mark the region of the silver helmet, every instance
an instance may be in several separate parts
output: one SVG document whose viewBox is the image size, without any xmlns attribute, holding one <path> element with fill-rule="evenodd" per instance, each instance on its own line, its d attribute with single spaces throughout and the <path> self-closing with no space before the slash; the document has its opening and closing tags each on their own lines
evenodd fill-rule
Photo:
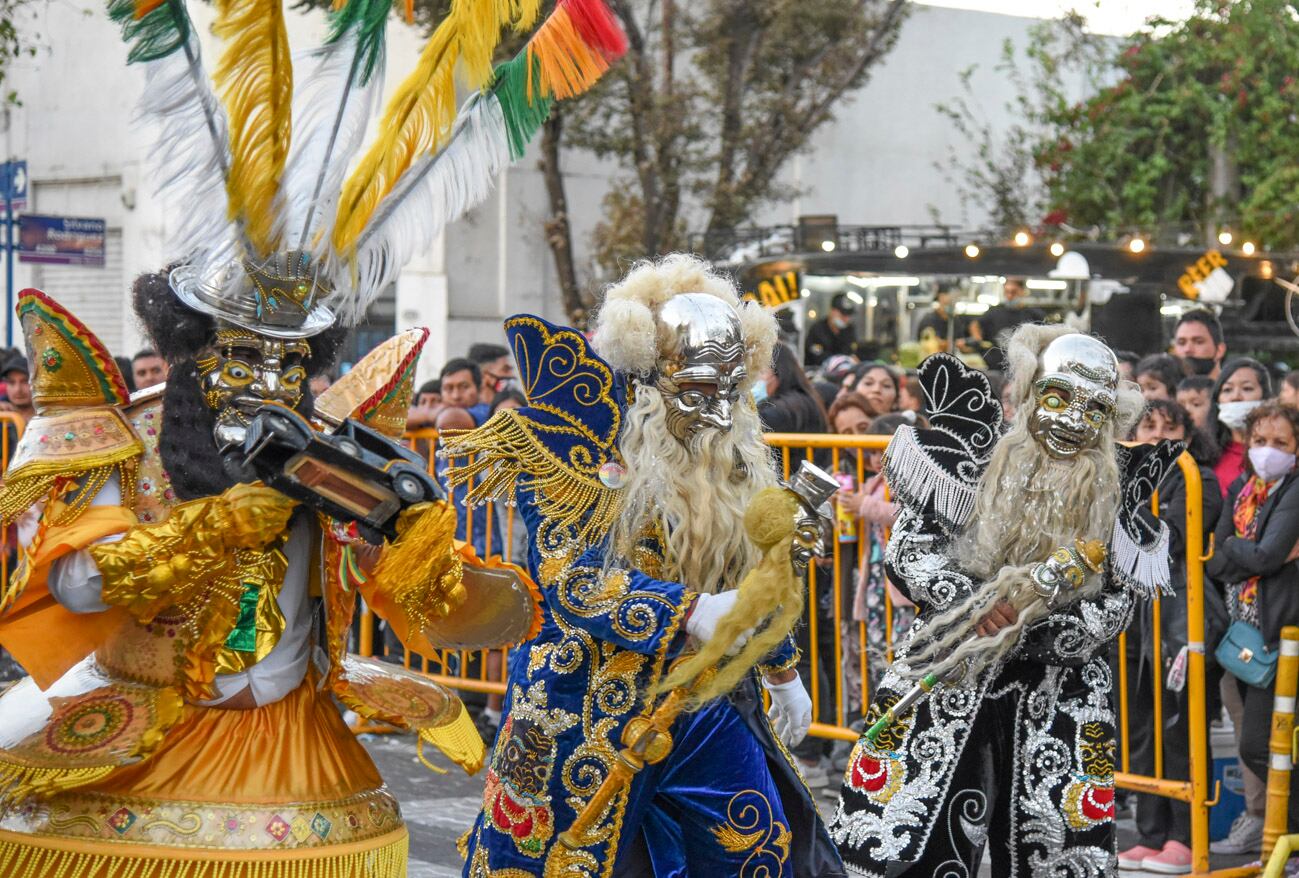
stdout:
<svg viewBox="0 0 1299 878">
<path fill-rule="evenodd" d="M 658 315 L 660 326 L 659 359 L 652 383 L 663 396 L 667 405 L 669 431 L 680 441 L 685 442 L 706 429 L 729 431 L 733 425 L 732 408 L 739 399 L 739 386 L 747 375 L 745 363 L 746 349 L 739 315 L 734 307 L 718 297 L 702 293 L 687 293 L 674 296 L 663 305 Z"/>
<path fill-rule="evenodd" d="M 1039 366 L 1034 383 L 1035 402 L 1028 426 L 1031 434 L 1052 458 L 1068 460 L 1097 445 L 1105 426 L 1116 414 L 1119 376 L 1117 358 L 1106 345 L 1089 335 L 1070 333 L 1058 337 L 1049 343 L 1039 358 Z"/>
</svg>

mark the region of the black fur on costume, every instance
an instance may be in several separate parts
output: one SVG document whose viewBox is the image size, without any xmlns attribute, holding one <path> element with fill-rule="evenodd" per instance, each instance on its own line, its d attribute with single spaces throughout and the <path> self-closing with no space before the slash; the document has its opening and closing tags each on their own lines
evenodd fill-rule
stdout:
<svg viewBox="0 0 1299 878">
<path fill-rule="evenodd" d="M 158 440 L 162 461 L 178 499 L 189 500 L 221 493 L 234 483 L 226 473 L 212 435 L 216 413 L 204 403 L 195 357 L 216 332 L 216 320 L 185 305 L 173 292 L 168 281 L 171 265 L 162 272 L 141 274 L 132 286 L 135 311 L 155 349 L 171 366 L 164 394 L 163 426 Z M 309 378 L 330 369 L 346 337 L 347 329 L 334 327 L 308 339 L 313 354 L 303 363 Z M 305 416 L 311 415 L 314 399 L 305 381 L 298 411 Z"/>
</svg>

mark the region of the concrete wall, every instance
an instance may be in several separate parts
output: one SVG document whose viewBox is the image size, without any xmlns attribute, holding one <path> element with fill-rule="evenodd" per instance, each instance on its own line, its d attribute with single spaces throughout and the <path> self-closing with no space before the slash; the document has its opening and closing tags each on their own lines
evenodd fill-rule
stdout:
<svg viewBox="0 0 1299 878">
<path fill-rule="evenodd" d="M 18 266 L 16 288 L 37 282 L 83 317 L 114 351 L 128 355 L 140 345 L 139 329 L 126 305 L 131 277 L 164 264 L 167 219 L 147 177 L 153 135 L 131 123 L 143 77 L 125 63 L 125 48 L 99 2 L 73 1 L 44 6 L 35 25 L 44 45 L 36 58 L 16 63 L 10 78 L 24 105 L 12 110 L 0 144 L 7 155 L 27 158 L 33 184 L 32 211 L 103 217 L 120 237 L 120 254 L 105 270 Z M 807 187 L 796 203 L 764 209 L 756 222 L 789 222 L 800 213 L 835 213 L 849 223 L 921 223 L 930 221 L 928 205 L 933 203 L 950 222 L 962 221 L 958 200 L 932 164 L 946 159 L 955 135 L 933 106 L 960 93 L 958 72 L 976 62 L 982 68 L 975 80 L 990 118 L 1002 118 L 1009 87 L 992 72 L 1005 38 L 1021 40 L 1033 20 L 978 12 L 921 6 L 910 17 L 893 52 L 854 99 L 840 108 L 838 119 L 819 132 L 813 150 L 788 169 L 789 178 Z M 496 194 L 443 234 L 403 275 L 397 289 L 397 322 L 402 325 L 425 324 L 434 330 L 421 367 L 421 380 L 475 341 L 501 341 L 501 318 L 523 310 L 563 319 L 554 269 L 541 229 L 547 206 L 535 145 L 524 159 L 502 175 Z M 613 168 L 585 154 L 564 155 L 579 271 L 588 269 L 588 244 Z M 412 65 L 420 42 L 407 28 L 392 26 L 388 88 Z M 310 47 L 322 34 L 322 16 L 290 15 L 294 48 Z M 203 34 L 213 15 L 209 4 L 192 3 Z M 205 47 L 210 70 L 217 53 L 209 38 Z"/>
</svg>

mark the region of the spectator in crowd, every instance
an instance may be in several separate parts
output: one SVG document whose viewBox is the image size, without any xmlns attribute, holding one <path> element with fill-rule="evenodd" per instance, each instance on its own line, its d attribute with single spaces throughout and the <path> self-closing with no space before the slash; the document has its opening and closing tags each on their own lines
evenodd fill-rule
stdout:
<svg viewBox="0 0 1299 878">
<path fill-rule="evenodd" d="M 1244 429 L 1248 414 L 1271 395 L 1270 378 L 1266 368 L 1256 360 L 1239 356 L 1228 361 L 1221 367 L 1211 395 L 1213 402 L 1210 413 L 1210 420 L 1216 430 L 1214 437 L 1222 455 L 1214 466 L 1215 473 L 1224 493 L 1243 471 L 1246 452 Z"/>
<path fill-rule="evenodd" d="M 433 379 L 423 383 L 418 389 L 416 399 L 418 407 L 434 407 L 442 404 L 441 383 L 440 379 Z"/>
<path fill-rule="evenodd" d="M 1272 402 L 1254 408 L 1246 419 L 1243 438 L 1249 449 L 1244 471 L 1230 484 L 1215 534 L 1215 552 L 1205 565 L 1208 574 L 1224 585 L 1231 622 L 1244 622 L 1259 630 L 1268 650 L 1278 651 L 1281 627 L 1299 622 L 1299 551 L 1299 476 L 1295 475 L 1296 453 L 1299 448 L 1299 411 Z M 1263 689 L 1245 684 L 1228 673 L 1223 680 L 1223 698 L 1233 722 L 1241 761 L 1258 779 L 1268 776 L 1269 742 L 1275 683 Z M 1224 842 L 1214 843 L 1214 851 L 1257 854 L 1261 841 L 1263 816 L 1247 811 Z M 1288 832 L 1299 832 L 1299 808 L 1289 808 Z M 1291 774 L 1290 802 L 1299 802 L 1299 771 Z M 1222 368 L 1226 377 L 1230 363 Z"/>
<path fill-rule="evenodd" d="M 447 409 L 463 409 L 473 421 L 467 426 L 471 428 L 485 422 L 490 408 L 480 406 L 480 389 L 482 381 L 481 371 L 477 364 L 466 358 L 455 358 L 446 363 L 440 373 L 440 383 L 443 411 L 439 416 L 439 429 L 443 428 L 440 419 Z"/>
<path fill-rule="evenodd" d="M 0 406 L 0 410 L 9 411 L 19 415 L 26 421 L 31 419 L 35 414 L 33 399 L 29 379 L 29 368 L 26 356 L 21 353 L 15 352 L 5 361 L 2 375 L 8 402 Z"/>
<path fill-rule="evenodd" d="M 1173 353 L 1185 364 L 1187 375 L 1203 375 L 1213 379 L 1218 379 L 1226 351 L 1223 330 L 1217 316 L 1209 309 L 1195 309 L 1185 312 L 1178 320 L 1174 330 Z"/>
<path fill-rule="evenodd" d="M 1131 381 L 1135 380 L 1135 373 L 1136 365 L 1140 362 L 1141 358 L 1138 354 L 1132 351 L 1115 351 L 1119 372 L 1121 380 L 1127 380 Z"/>
<path fill-rule="evenodd" d="M 932 337 L 936 346 L 933 350 L 950 352 L 954 350 L 967 350 L 965 339 L 968 333 L 969 319 L 956 314 L 953 307 L 954 303 L 955 289 L 952 285 L 944 284 L 939 287 L 935 295 L 933 309 L 921 319 L 916 332 L 916 341 L 924 341 L 927 336 Z"/>
<path fill-rule="evenodd" d="M 1172 594 L 1160 600 L 1161 668 L 1153 669 L 1153 610 L 1150 602 L 1139 602 L 1127 633 L 1129 758 L 1133 772 L 1154 775 L 1154 698 L 1160 693 L 1163 723 L 1162 737 L 1163 777 L 1187 781 L 1190 767 L 1188 690 L 1184 685 L 1187 660 L 1186 480 L 1179 468 L 1173 468 L 1159 487 L 1159 518 L 1168 525 Z M 1182 875 L 1191 871 L 1191 818 L 1189 805 L 1163 796 L 1139 792 L 1135 796 L 1136 845 L 1119 853 L 1120 869 Z M 1218 522 L 1223 500 L 1211 467 L 1213 450 L 1204 434 L 1196 427 L 1189 413 L 1173 401 L 1152 399 L 1129 438 L 1146 444 L 1166 440 L 1184 442 L 1198 465 L 1202 488 L 1202 546 L 1208 546 L 1208 536 Z M 1216 601 L 1217 612 L 1205 612 L 1205 636 L 1209 656 L 1225 629 L 1225 611 L 1215 589 L 1205 588 L 1205 603 Z M 1153 681 L 1157 675 L 1163 684 L 1156 689 Z M 1205 717 L 1205 741 L 1210 737 Z"/>
<path fill-rule="evenodd" d="M 478 365 L 481 374 L 479 404 L 487 407 L 483 414 L 489 413 L 496 394 L 510 388 L 515 380 L 514 364 L 512 356 L 506 347 L 497 344 L 477 343 L 470 347 L 466 358 Z"/>
<path fill-rule="evenodd" d="M 983 355 L 988 368 L 1004 371 L 1006 367 L 1005 355 L 999 345 L 1003 336 L 1010 333 L 1024 323 L 1045 321 L 1045 314 L 1041 309 L 1027 306 L 1026 299 L 1027 291 L 1024 278 L 1010 277 L 1005 280 L 1003 287 L 1003 302 L 988 309 L 977 322 L 978 335 L 989 344 Z"/>
<path fill-rule="evenodd" d="M 123 356 L 114 356 L 114 361 L 123 379 L 129 393 L 133 393 L 140 388 L 135 385 L 132 367 L 131 360 Z"/>
<path fill-rule="evenodd" d="M 407 424 L 407 429 L 420 429 L 436 427 L 436 419 L 442 408 L 441 383 L 439 379 L 433 379 L 421 385 L 416 392 L 413 404 L 408 411 Z"/>
<path fill-rule="evenodd" d="M 858 367 L 858 380 L 854 390 L 870 404 L 873 417 L 898 411 L 901 392 L 901 383 L 897 373 L 891 367 L 878 363 L 866 363 Z"/>
<path fill-rule="evenodd" d="M 913 607 L 902 594 L 888 585 L 884 568 L 885 531 L 892 526 L 898 512 L 896 505 L 886 499 L 886 488 L 882 473 L 883 450 L 867 451 L 865 465 L 870 475 L 857 493 L 844 496 L 839 502 L 856 510 L 868 537 L 864 550 L 864 562 L 854 590 L 852 617 L 853 623 L 865 623 L 869 683 L 872 690 L 888 664 L 891 646 L 900 640 L 914 619 Z M 901 426 L 911 423 L 902 412 L 875 417 L 869 426 L 869 434 L 892 436 Z M 886 623 L 886 591 L 893 606 L 891 631 Z"/>
<path fill-rule="evenodd" d="M 135 387 L 139 389 L 145 389 L 165 382 L 168 374 L 169 368 L 165 360 L 154 349 L 146 348 L 139 351 L 131 358 L 131 370 Z"/>
<path fill-rule="evenodd" d="M 1210 410 L 1212 406 L 1212 393 L 1214 381 L 1207 376 L 1193 375 L 1182 379 L 1177 386 L 1176 400 L 1191 416 L 1197 428 L 1208 433 L 1217 431 L 1210 429 Z"/>
<path fill-rule="evenodd" d="M 832 298 L 829 313 L 826 317 L 814 323 L 808 332 L 803 363 L 808 366 L 817 366 L 833 355 L 856 355 L 858 344 L 853 317 L 856 307 L 846 294 L 840 293 Z"/>
<path fill-rule="evenodd" d="M 1299 408 L 1299 371 L 1292 370 L 1286 374 L 1281 384 L 1277 400 L 1282 404 L 1292 408 Z"/>
<path fill-rule="evenodd" d="M 1175 399 L 1177 387 L 1184 376 L 1183 369 L 1177 359 L 1167 354 L 1153 354 L 1141 359 L 1134 370 L 1135 380 L 1140 387 L 1143 397 L 1148 400 L 1161 399 L 1170 401 Z"/>
<path fill-rule="evenodd" d="M 916 370 L 908 370 L 900 382 L 900 391 L 897 406 L 899 411 L 909 411 L 919 415 L 923 413 L 924 405 L 924 392 Z"/>
<path fill-rule="evenodd" d="M 777 344 L 772 365 L 764 374 L 763 379 L 755 383 L 754 392 L 758 402 L 758 413 L 765 429 L 770 432 L 787 433 L 825 433 L 827 423 L 826 413 L 819 396 L 809 381 L 792 349 L 786 345 Z"/>
<path fill-rule="evenodd" d="M 869 403 L 857 393 L 847 393 L 840 396 L 830 409 L 828 414 L 831 430 L 837 435 L 867 435 L 873 416 Z"/>
</svg>

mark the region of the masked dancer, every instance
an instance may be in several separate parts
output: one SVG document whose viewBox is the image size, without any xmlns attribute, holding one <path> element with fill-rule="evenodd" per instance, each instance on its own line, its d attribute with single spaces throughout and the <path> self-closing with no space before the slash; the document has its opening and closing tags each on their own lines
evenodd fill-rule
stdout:
<svg viewBox="0 0 1299 878">
<path fill-rule="evenodd" d="M 1001 410 L 985 376 L 940 353 L 924 362 L 920 371 L 932 427 L 899 429 L 886 454 L 885 475 L 901 510 L 885 553 L 890 579 L 923 609 L 876 696 L 867 725 L 886 720 L 857 742 L 830 828 L 851 875 L 974 876 L 986 845 L 991 847 L 993 875 L 1115 875 L 1114 800 L 1115 737 L 1110 668 L 1101 652 L 1128 623 L 1134 599 L 1168 586 L 1167 534 L 1142 508 L 1181 448 L 1168 443 L 1125 450 L 1113 442 L 1141 412 L 1142 397 L 1132 382 L 1120 382 L 1115 355 L 1096 338 L 1030 324 L 1014 333 L 1008 349 L 1016 417 L 1003 436 Z"/>
<path fill-rule="evenodd" d="M 751 387 L 771 358 L 776 322 L 755 303 L 741 303 L 733 285 L 690 256 L 674 256 L 638 267 L 609 291 L 594 324 L 593 352 L 582 335 L 530 316 L 513 317 L 506 325 L 529 406 L 497 415 L 478 431 L 450 440 L 449 455 L 479 454 L 457 477 L 484 474 L 482 492 L 511 491 L 530 530 L 530 563 L 545 600 L 541 634 L 511 654 L 503 725 L 491 756 L 484 808 L 468 838 L 466 877 L 535 874 L 574 876 L 715 874 L 838 875 L 842 868 L 785 748 L 801 740 L 810 725 L 810 700 L 793 670 L 797 657 L 788 633 L 802 602 L 781 607 L 782 625 L 738 601 L 736 588 L 759 563 L 760 551 L 746 534 L 746 514 L 762 491 L 777 484 L 772 459 L 762 439 Z M 756 663 L 772 701 L 773 735 L 751 676 L 722 675 L 693 692 L 694 707 L 672 721 L 658 753 L 637 754 L 634 743 L 675 678 L 663 676 L 683 653 L 710 650 L 720 659 L 729 651 L 741 667 Z M 605 798 L 600 789 L 628 758 L 644 764 L 625 787 Z M 790 576 L 789 554 L 776 562 Z"/>
</svg>

